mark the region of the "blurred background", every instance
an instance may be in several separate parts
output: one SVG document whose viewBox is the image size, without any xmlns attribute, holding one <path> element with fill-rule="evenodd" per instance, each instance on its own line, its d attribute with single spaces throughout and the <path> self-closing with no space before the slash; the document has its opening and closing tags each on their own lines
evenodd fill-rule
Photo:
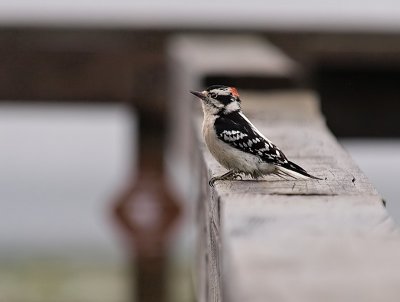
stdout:
<svg viewBox="0 0 400 302">
<path fill-rule="evenodd" d="M 194 301 L 193 284 L 190 275 L 191 244 L 190 235 L 180 230 L 185 212 L 181 194 L 171 192 L 171 200 L 166 198 L 165 223 L 173 238 L 169 243 L 148 242 L 137 234 L 154 218 L 152 208 L 140 202 L 141 217 L 125 217 L 127 203 L 144 192 L 159 175 L 163 175 L 162 146 L 167 140 L 163 129 L 169 129 L 168 117 L 172 106 L 168 50 L 170 40 L 177 34 L 250 34 L 270 42 L 298 64 L 300 72 L 273 80 L 252 74 L 232 75 L 228 73 L 214 74 L 204 78 L 203 84 L 229 84 L 243 90 L 269 91 L 287 89 L 312 89 L 320 96 L 322 110 L 330 128 L 385 199 L 389 212 L 398 223 L 400 216 L 399 186 L 400 172 L 400 84 L 400 5 L 395 1 L 328 1 L 302 0 L 290 5 L 280 1 L 166 1 L 156 0 L 140 1 L 118 0 L 42 1 L 38 0 L 10 1 L 0 0 L 0 301 L 14 302 L 75 301 L 140 301 L 132 277 L 135 271 L 151 273 L 151 268 L 138 266 L 132 262 L 132 255 L 145 258 L 152 254 L 150 262 L 165 268 L 169 288 L 166 295 L 170 301 Z M 155 238 L 165 238 L 163 231 L 153 230 L 143 234 L 156 234 Z M 149 198 L 158 201 L 169 194 Z M 135 221 L 134 227 L 126 221 L 130 219 Z"/>
</svg>

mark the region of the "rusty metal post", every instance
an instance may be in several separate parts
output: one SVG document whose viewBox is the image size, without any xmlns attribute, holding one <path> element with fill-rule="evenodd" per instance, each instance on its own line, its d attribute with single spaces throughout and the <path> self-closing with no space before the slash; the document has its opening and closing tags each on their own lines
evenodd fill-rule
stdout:
<svg viewBox="0 0 400 302">
<path fill-rule="evenodd" d="M 132 300 L 143 302 L 161 302 L 166 301 L 166 280 L 167 246 L 169 231 L 179 215 L 179 204 L 170 190 L 165 181 L 163 170 L 163 139 L 165 135 L 165 124 L 163 118 L 153 110 L 139 109 L 139 157 L 136 178 L 121 194 L 116 200 L 114 209 L 118 224 L 122 228 L 124 237 L 132 254 L 132 269 L 135 273 L 136 287 L 136 292 Z"/>
</svg>

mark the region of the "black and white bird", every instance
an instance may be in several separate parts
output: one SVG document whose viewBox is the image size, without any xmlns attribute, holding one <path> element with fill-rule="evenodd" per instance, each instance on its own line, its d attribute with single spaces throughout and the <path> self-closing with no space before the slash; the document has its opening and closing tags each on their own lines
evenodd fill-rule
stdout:
<svg viewBox="0 0 400 302">
<path fill-rule="evenodd" d="M 210 152 L 219 163 L 229 171 L 223 175 L 211 178 L 209 183 L 212 187 L 217 180 L 228 180 L 241 179 L 240 174 L 248 175 L 256 179 L 264 175 L 273 174 L 284 178 L 287 176 L 297 179 L 321 179 L 307 173 L 303 168 L 287 159 L 283 152 L 261 133 L 248 119 L 241 110 L 241 101 L 236 88 L 219 85 L 213 85 L 202 91 L 191 91 L 192 94 L 201 99 L 204 116 L 202 131 L 205 142 Z"/>
</svg>

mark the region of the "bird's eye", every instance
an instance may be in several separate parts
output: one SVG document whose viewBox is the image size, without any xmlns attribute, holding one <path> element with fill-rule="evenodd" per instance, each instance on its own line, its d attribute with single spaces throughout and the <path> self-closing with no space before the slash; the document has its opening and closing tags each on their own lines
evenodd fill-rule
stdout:
<svg viewBox="0 0 400 302">
<path fill-rule="evenodd" d="M 210 93 L 210 97 L 212 98 L 216 98 L 217 97 L 216 93 Z"/>
</svg>

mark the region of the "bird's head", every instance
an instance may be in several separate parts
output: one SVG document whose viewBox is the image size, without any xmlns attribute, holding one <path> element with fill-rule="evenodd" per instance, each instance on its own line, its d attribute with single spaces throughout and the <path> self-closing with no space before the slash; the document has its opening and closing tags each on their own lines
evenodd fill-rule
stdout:
<svg viewBox="0 0 400 302">
<path fill-rule="evenodd" d="M 213 85 L 201 92 L 197 91 L 189 91 L 195 96 L 202 100 L 203 109 L 204 113 L 215 114 L 226 114 L 231 112 L 240 110 L 240 105 L 241 101 L 238 93 L 236 88 L 220 85 Z"/>
</svg>

